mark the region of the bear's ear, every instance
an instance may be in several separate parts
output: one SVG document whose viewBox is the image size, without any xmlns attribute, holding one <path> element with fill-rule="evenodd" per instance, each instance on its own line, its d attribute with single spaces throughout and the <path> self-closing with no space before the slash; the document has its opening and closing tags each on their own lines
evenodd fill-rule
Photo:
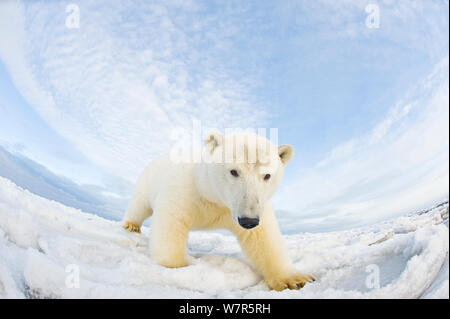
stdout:
<svg viewBox="0 0 450 319">
<path fill-rule="evenodd" d="M 282 145 L 278 147 L 278 153 L 281 160 L 284 165 L 286 165 L 290 160 L 293 156 L 294 150 L 293 152 L 293 148 L 289 145 Z"/>
<path fill-rule="evenodd" d="M 223 144 L 224 137 L 219 133 L 217 132 L 210 132 L 205 135 L 205 139 L 204 141 L 206 146 L 210 153 L 213 153 L 216 147 Z"/>
</svg>

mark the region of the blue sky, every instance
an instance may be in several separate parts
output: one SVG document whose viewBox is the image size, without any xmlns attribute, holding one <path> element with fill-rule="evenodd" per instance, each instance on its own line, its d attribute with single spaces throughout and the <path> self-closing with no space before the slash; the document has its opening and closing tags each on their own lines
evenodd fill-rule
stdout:
<svg viewBox="0 0 450 319">
<path fill-rule="evenodd" d="M 191 128 L 193 119 L 201 120 L 203 125 L 223 129 L 229 127 L 278 127 L 279 143 L 294 145 L 295 157 L 288 167 L 284 183 L 273 200 L 278 207 L 315 224 L 356 225 L 391 217 L 448 198 L 448 84 L 449 28 L 448 1 L 385 1 L 131 1 L 76 1 L 80 11 L 80 28 L 70 29 L 65 26 L 67 1 L 0 1 L 0 145 L 10 152 L 18 153 L 79 184 L 97 185 L 106 194 L 127 198 L 133 181 L 149 160 L 169 150 L 174 142 L 170 138 L 174 127 Z M 376 3 L 380 10 L 380 28 L 368 28 L 365 23 L 368 13 L 364 10 L 369 3 Z"/>
</svg>

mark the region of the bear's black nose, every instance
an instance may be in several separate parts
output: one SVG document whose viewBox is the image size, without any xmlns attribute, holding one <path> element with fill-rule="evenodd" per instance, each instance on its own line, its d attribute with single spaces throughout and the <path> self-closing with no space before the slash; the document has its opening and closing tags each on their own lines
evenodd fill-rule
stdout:
<svg viewBox="0 0 450 319">
<path fill-rule="evenodd" d="M 238 217 L 238 221 L 241 226 L 247 229 L 249 229 L 253 228 L 259 224 L 259 218 Z"/>
</svg>

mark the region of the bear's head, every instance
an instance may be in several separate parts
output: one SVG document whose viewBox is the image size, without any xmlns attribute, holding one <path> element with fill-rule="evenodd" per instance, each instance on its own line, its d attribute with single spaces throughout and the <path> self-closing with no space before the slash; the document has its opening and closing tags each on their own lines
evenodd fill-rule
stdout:
<svg viewBox="0 0 450 319">
<path fill-rule="evenodd" d="M 231 212 L 233 220 L 242 227 L 250 229 L 258 225 L 266 204 L 275 192 L 282 180 L 285 166 L 293 156 L 293 148 L 288 145 L 276 146 L 264 137 L 250 132 L 240 132 L 225 136 L 218 133 L 207 133 L 205 140 L 201 180 L 203 194 L 207 199 L 227 207 Z"/>
</svg>

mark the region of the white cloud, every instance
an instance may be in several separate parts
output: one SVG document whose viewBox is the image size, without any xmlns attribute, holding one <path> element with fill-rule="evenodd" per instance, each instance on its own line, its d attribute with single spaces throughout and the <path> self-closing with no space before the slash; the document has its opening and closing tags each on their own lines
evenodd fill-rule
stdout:
<svg viewBox="0 0 450 319">
<path fill-rule="evenodd" d="M 226 62 L 218 58 L 225 49 L 217 44 L 225 43 L 233 25 L 215 23 L 214 16 L 207 16 L 198 5 L 174 2 L 146 3 L 134 8 L 124 1 L 112 5 L 108 2 L 91 4 L 83 1 L 78 3 L 80 10 L 80 29 L 69 29 L 65 27 L 66 13 L 64 3 L 42 3 L 28 2 L 23 4 L 12 2 L 2 3 L 1 17 L 3 33 L 9 37 L 2 38 L 0 55 L 12 75 L 15 84 L 30 104 L 47 123 L 97 165 L 105 168 L 110 172 L 132 181 L 150 159 L 170 149 L 171 143 L 168 139 L 173 127 L 191 128 L 193 118 L 201 119 L 204 125 L 217 128 L 260 126 L 264 123 L 265 115 L 260 103 L 250 96 L 248 87 L 240 83 L 249 83 L 249 78 L 234 80 L 235 72 Z"/>
<path fill-rule="evenodd" d="M 357 136 L 333 148 L 328 156 L 317 164 L 312 170 L 298 176 L 297 181 L 283 188 L 277 198 L 279 207 L 298 212 L 299 219 L 304 217 L 306 223 L 310 222 L 326 224 L 340 220 L 341 227 L 353 224 L 365 224 L 391 216 L 407 212 L 447 198 L 449 193 L 449 101 L 448 58 L 440 62 L 427 78 L 411 88 L 404 98 L 393 106 L 384 119 L 364 136 Z"/>
<path fill-rule="evenodd" d="M 381 0 L 341 0 L 337 1 L 323 0 L 310 1 L 306 0 L 281 1 L 275 9 L 281 23 L 287 29 L 311 30 L 292 40 L 307 52 L 311 46 L 320 48 L 320 50 L 313 50 L 311 56 L 306 56 L 309 64 L 319 64 L 329 61 L 330 56 L 336 55 L 336 49 L 340 50 L 342 55 L 350 54 L 357 49 L 361 54 L 361 60 L 365 62 L 368 67 L 372 67 L 376 63 L 380 67 L 389 67 L 390 63 L 394 63 L 400 56 L 393 54 L 400 48 L 409 50 L 415 54 L 422 54 L 424 58 L 437 61 L 443 57 L 443 52 L 448 51 L 448 29 L 449 25 L 448 16 L 442 13 L 449 11 L 448 2 L 437 1 Z M 364 9 L 370 4 L 375 4 L 379 6 L 380 20 L 379 28 L 366 28 L 365 20 L 369 14 Z M 384 46 L 382 50 L 374 50 L 374 43 Z M 346 45 L 336 48 L 335 43 L 341 43 L 345 41 Z M 379 57 L 384 56 L 384 60 Z"/>
</svg>

